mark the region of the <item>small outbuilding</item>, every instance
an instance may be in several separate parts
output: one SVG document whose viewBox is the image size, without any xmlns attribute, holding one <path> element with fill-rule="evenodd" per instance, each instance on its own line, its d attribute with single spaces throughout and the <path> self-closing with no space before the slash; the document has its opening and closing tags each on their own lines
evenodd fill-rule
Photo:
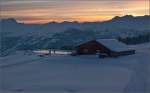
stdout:
<svg viewBox="0 0 150 93">
<path fill-rule="evenodd" d="M 108 55 L 106 56 L 115 57 L 125 55 L 130 55 L 135 54 L 135 50 L 129 48 L 128 46 L 121 42 L 115 39 L 100 39 L 96 40 L 92 40 L 85 42 L 83 42 L 76 46 L 76 51 L 77 55 L 92 54 L 100 53 L 100 54 L 102 53 Z"/>
</svg>

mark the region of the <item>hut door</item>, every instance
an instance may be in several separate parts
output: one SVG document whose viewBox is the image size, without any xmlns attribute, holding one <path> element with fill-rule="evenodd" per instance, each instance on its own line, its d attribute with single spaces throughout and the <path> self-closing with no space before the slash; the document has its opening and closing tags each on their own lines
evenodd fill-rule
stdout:
<svg viewBox="0 0 150 93">
<path fill-rule="evenodd" d="M 88 53 L 90 51 L 87 49 L 82 50 L 85 52 L 83 53 Z"/>
</svg>

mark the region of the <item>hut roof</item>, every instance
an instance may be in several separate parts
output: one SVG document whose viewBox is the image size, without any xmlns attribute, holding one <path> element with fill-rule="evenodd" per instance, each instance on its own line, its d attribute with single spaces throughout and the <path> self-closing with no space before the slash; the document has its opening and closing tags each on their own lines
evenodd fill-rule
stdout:
<svg viewBox="0 0 150 93">
<path fill-rule="evenodd" d="M 130 50 L 132 49 L 128 47 L 128 46 L 121 42 L 115 39 L 97 39 L 99 40 L 95 40 L 100 43 L 106 47 L 113 51 L 119 52 L 124 51 Z"/>
</svg>

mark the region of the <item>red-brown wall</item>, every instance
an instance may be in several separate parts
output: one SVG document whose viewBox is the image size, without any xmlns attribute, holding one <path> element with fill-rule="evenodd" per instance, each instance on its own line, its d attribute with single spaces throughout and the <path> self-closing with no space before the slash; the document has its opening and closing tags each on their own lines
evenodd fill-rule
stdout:
<svg viewBox="0 0 150 93">
<path fill-rule="evenodd" d="M 90 41 L 86 43 L 80 45 L 76 47 L 77 51 L 76 49 L 78 55 L 79 54 L 96 54 L 98 52 L 102 53 L 106 53 L 107 55 L 111 57 L 115 57 L 123 55 L 130 55 L 135 53 L 135 50 L 124 51 L 120 52 L 113 51 L 101 44 L 95 40 L 91 40 L 93 41 Z"/>
<path fill-rule="evenodd" d="M 88 42 L 80 45 L 78 47 L 77 45 L 77 50 L 78 54 L 96 54 L 94 53 L 98 52 L 98 50 L 103 53 L 108 52 L 109 52 L 109 49 L 108 49 L 99 43 L 93 40 L 93 41 Z M 87 49 L 89 51 L 86 52 L 83 50 Z"/>
</svg>

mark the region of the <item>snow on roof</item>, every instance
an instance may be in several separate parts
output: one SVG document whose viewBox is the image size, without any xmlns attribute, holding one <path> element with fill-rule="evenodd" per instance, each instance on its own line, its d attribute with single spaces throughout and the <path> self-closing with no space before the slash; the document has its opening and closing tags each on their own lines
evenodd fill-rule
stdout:
<svg viewBox="0 0 150 93">
<path fill-rule="evenodd" d="M 106 47 L 112 50 L 112 51 L 121 52 L 119 51 L 124 51 L 131 50 L 128 46 L 121 42 L 115 39 L 100 39 L 96 40 L 96 41 L 102 44 Z"/>
</svg>

